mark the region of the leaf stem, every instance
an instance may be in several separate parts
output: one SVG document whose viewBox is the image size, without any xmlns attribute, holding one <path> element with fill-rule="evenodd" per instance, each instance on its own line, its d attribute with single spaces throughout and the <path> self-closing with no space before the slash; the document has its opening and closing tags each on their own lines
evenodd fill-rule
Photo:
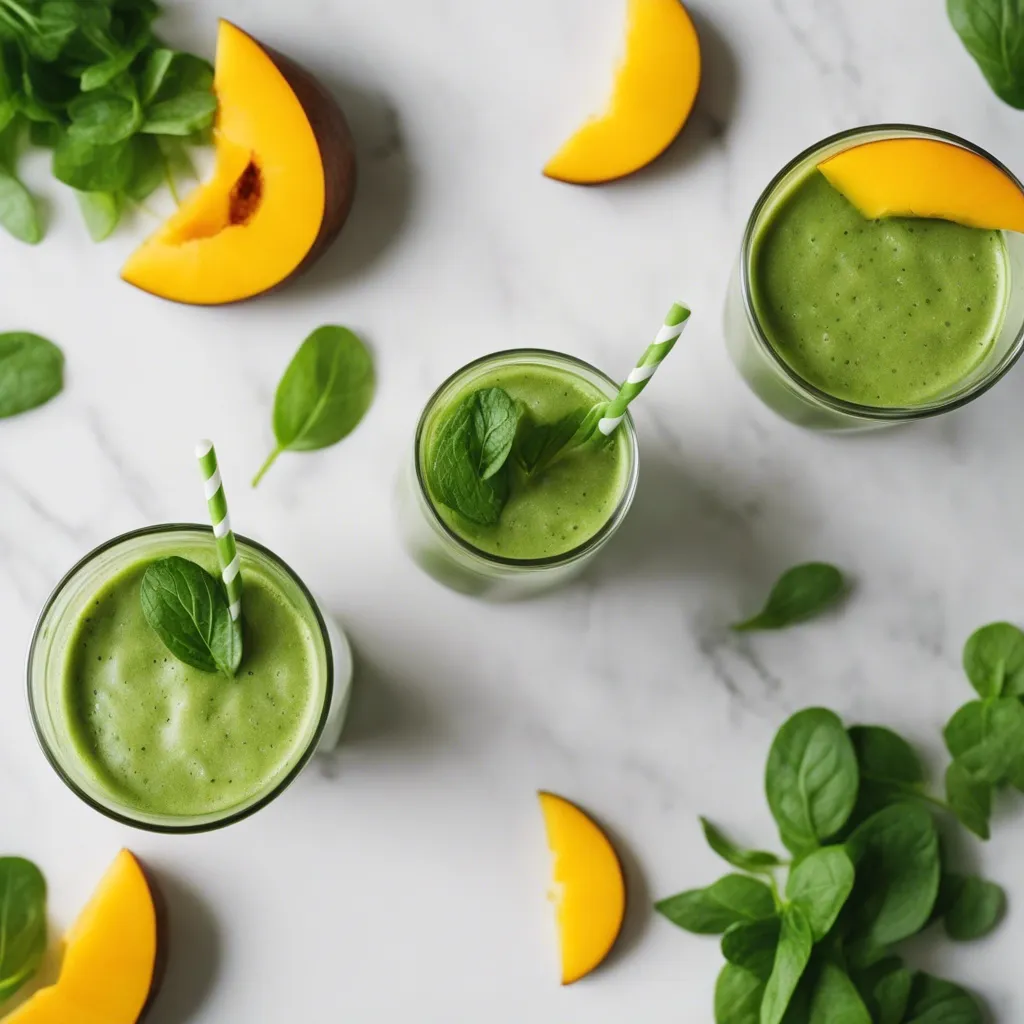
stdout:
<svg viewBox="0 0 1024 1024">
<path fill-rule="evenodd" d="M 38 30 L 38 20 L 14 0 L 0 0 L 4 7 L 21 18 L 28 27 L 34 30 Z"/>
<path fill-rule="evenodd" d="M 266 473 L 274 463 L 278 457 L 285 449 L 278 445 L 271 453 L 252 481 L 252 487 L 256 488 Z"/>
</svg>

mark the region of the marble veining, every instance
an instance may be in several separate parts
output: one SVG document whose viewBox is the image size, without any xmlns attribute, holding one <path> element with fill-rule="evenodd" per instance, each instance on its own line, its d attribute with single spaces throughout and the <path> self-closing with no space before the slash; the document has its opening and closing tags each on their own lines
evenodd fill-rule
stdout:
<svg viewBox="0 0 1024 1024">
<path fill-rule="evenodd" d="M 309 64 L 337 93 L 351 116 L 362 176 L 352 219 L 335 250 L 303 281 L 259 302 L 212 311 L 163 304 L 118 282 L 119 263 L 155 221 L 143 214 L 98 248 L 88 241 L 72 197 L 50 179 L 42 156 L 27 161 L 26 173 L 50 206 L 50 236 L 31 250 L 0 237 L 3 325 L 52 336 L 68 355 L 67 392 L 53 405 L 0 425 L 0 783 L 5 798 L 0 850 L 33 856 L 49 875 L 54 922 L 66 925 L 117 847 L 128 844 L 157 867 L 169 891 L 177 943 L 153 1024 L 322 1020 L 591 1024 L 709 1022 L 718 950 L 642 912 L 652 898 L 713 880 L 724 869 L 703 846 L 695 816 L 707 813 L 748 843 L 774 843 L 760 782 L 769 739 L 786 714 L 812 703 L 905 730 L 940 776 L 942 722 L 970 695 L 957 663 L 965 636 L 991 618 L 1024 619 L 1024 576 L 1019 569 L 1024 370 L 964 411 L 899 432 L 844 440 L 800 433 L 760 406 L 734 374 L 721 344 L 721 306 L 747 212 L 768 180 L 794 153 L 828 134 L 867 121 L 913 121 L 960 133 L 1024 169 L 1024 117 L 995 100 L 933 0 L 693 0 L 706 58 L 705 85 L 689 128 L 660 162 L 624 183 L 580 190 L 543 179 L 539 167 L 583 114 L 601 104 L 620 37 L 623 0 L 338 2 L 332 0 L 167 0 L 169 40 L 208 52 L 221 14 Z M 268 810 L 226 832 L 178 841 L 126 831 L 92 813 L 65 790 L 37 750 L 24 706 L 24 657 L 36 615 L 59 576 L 89 548 L 128 528 L 205 516 L 191 445 L 202 435 L 216 439 L 236 529 L 269 543 L 303 574 L 352 637 L 359 673 L 344 742 Z M 612 545 L 578 584 L 529 605 L 495 608 L 450 594 L 419 573 L 401 551 L 390 515 L 395 476 L 428 393 L 457 366 L 492 349 L 526 345 L 563 349 L 624 375 L 677 296 L 695 309 L 691 328 L 640 403 L 641 484 L 635 508 Z M 534 790 L 559 789 L 595 810 L 623 841 L 639 912 L 609 968 L 572 991 L 560 991 L 546 890 L 548 863 Z M 351 325 L 374 346 L 380 381 L 376 405 L 355 435 L 326 453 L 283 456 L 256 492 L 247 483 L 271 446 L 269 409 L 277 379 L 301 338 L 324 321 Z M 1024 810 L 1010 800 L 997 818 L 993 842 L 966 846 L 967 861 L 1009 887 L 1014 909 L 996 937 L 965 947 L 924 940 L 913 959 L 985 992 L 999 1020 L 1021 1019 L 1024 997 L 1011 965 L 1024 936 L 1020 871 Z M 835 560 L 858 580 L 845 608 L 794 633 L 736 637 L 726 626 L 756 605 L 779 570 L 808 557 Z"/>
</svg>

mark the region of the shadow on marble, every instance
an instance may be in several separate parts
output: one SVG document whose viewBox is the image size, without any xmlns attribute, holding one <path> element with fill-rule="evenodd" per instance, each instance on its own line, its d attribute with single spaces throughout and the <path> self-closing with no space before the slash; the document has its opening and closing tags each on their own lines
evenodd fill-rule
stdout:
<svg viewBox="0 0 1024 1024">
<path fill-rule="evenodd" d="M 639 184 L 660 177 L 678 177 L 710 147 L 717 145 L 728 134 L 740 85 L 739 66 L 729 42 L 706 11 L 690 5 L 689 9 L 700 38 L 702 62 L 702 81 L 694 108 L 684 129 L 664 154 L 647 167 L 622 182 Z"/>
<path fill-rule="evenodd" d="M 340 772 L 342 759 L 357 757 L 372 749 L 399 747 L 404 753 L 436 744 L 442 734 L 442 719 L 430 706 L 426 686 L 417 686 L 415 680 L 401 679 L 354 648 L 354 678 L 350 707 L 339 746 L 336 751 L 318 757 L 314 760 L 324 778 L 333 778 Z"/>
<path fill-rule="evenodd" d="M 355 199 L 349 218 L 340 235 L 322 259 L 288 289 L 288 295 L 300 302 L 305 295 L 335 287 L 346 280 L 360 276 L 381 259 L 400 237 L 411 212 L 414 199 L 412 166 L 407 151 L 399 112 L 385 93 L 339 79 L 329 72 L 312 68 L 319 79 L 337 99 L 345 113 L 354 137 L 357 159 L 357 181 Z"/>
<path fill-rule="evenodd" d="M 161 984 L 146 1018 L 147 1024 L 189 1024 L 210 995 L 217 976 L 222 956 L 222 940 L 220 927 L 209 906 L 200 894 L 181 878 L 161 867 L 153 869 L 147 865 L 154 878 L 162 912 L 166 917 L 166 931 L 169 938 L 165 968 Z"/>
</svg>

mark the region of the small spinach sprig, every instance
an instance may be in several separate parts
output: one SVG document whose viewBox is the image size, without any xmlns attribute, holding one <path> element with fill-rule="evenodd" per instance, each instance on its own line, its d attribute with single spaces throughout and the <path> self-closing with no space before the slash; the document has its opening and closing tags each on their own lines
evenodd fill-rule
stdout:
<svg viewBox="0 0 1024 1024">
<path fill-rule="evenodd" d="M 204 672 L 219 672 L 232 678 L 236 673 L 242 658 L 242 631 L 240 621 L 232 621 L 227 595 L 222 582 L 195 563 L 177 555 L 153 562 L 146 570 L 140 589 L 143 615 L 170 652 L 179 660 Z"/>
<path fill-rule="evenodd" d="M 944 730 L 944 740 L 953 760 L 946 773 L 947 800 L 964 825 L 984 839 L 989 839 L 992 802 L 996 789 L 1006 784 L 1024 792 L 1024 632 L 1010 623 L 998 622 L 981 627 L 967 640 L 963 655 L 964 670 L 980 698 L 964 705 L 951 718 Z"/>
<path fill-rule="evenodd" d="M 161 9 L 153 0 L 0 0 L 0 222 L 14 237 L 33 244 L 42 238 L 43 230 L 36 203 L 17 175 L 18 158 L 25 142 L 53 149 L 53 175 L 76 190 L 89 231 L 98 242 L 113 232 L 126 205 L 143 201 L 166 180 L 174 187 L 172 168 L 188 162 L 184 143 L 199 141 L 212 125 L 218 103 L 212 91 L 213 69 L 206 60 L 165 47 L 153 32 L 151 24 Z"/>
<path fill-rule="evenodd" d="M 685 892 L 657 903 L 658 912 L 680 927 L 697 934 L 719 934 L 725 962 L 715 989 L 715 1024 L 863 1024 L 941 1019 L 959 1024 L 981 1024 L 983 1014 L 974 998 L 958 986 L 906 968 L 894 948 L 940 919 L 952 939 L 969 940 L 989 933 L 1000 921 L 1006 900 L 1001 888 L 982 879 L 950 872 L 931 811 L 933 806 L 945 807 L 924 791 L 924 773 L 915 751 L 900 735 L 878 726 L 846 728 L 834 712 L 812 707 L 795 715 L 780 728 L 770 751 L 764 780 L 768 801 L 790 859 L 762 850 L 746 850 L 702 818 L 705 836 L 712 849 L 741 873 L 729 874 L 706 888 Z"/>
<path fill-rule="evenodd" d="M 567 454 L 589 441 L 595 434 L 606 402 L 574 410 L 555 423 L 538 423 L 523 405 L 514 401 L 503 388 L 492 387 L 474 391 L 465 398 L 442 424 L 428 456 L 428 470 L 432 488 L 441 502 L 471 522 L 486 526 L 497 525 L 508 498 L 511 472 L 516 469 L 527 482 L 537 478 Z"/>
<path fill-rule="evenodd" d="M 839 600 L 847 589 L 847 583 L 841 571 L 833 565 L 819 562 L 811 562 L 795 566 L 784 573 L 772 588 L 764 608 L 756 615 L 733 626 L 734 630 L 741 632 L 783 629 L 821 615 Z"/>
<path fill-rule="evenodd" d="M 10 417 L 40 406 L 59 394 L 63 387 L 64 355 L 58 347 L 41 336 L 26 332 L 0 333 L 0 418 Z"/>
<path fill-rule="evenodd" d="M 0 862 L 0 1003 L 14 995 L 38 970 L 45 952 L 47 940 L 46 902 L 46 884 L 43 875 L 33 863 L 20 857 L 1 857 Z"/>
</svg>

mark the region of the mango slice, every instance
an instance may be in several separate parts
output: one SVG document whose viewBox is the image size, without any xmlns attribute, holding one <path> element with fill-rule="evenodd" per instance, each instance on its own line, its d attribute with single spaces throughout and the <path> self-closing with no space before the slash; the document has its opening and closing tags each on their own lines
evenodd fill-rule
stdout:
<svg viewBox="0 0 1024 1024">
<path fill-rule="evenodd" d="M 344 115 L 332 97 L 305 70 L 228 22 L 220 21 L 214 86 L 220 104 L 215 132 L 217 163 L 212 179 L 187 198 L 175 215 L 130 257 L 121 273 L 124 280 L 150 293 L 186 304 L 220 304 L 242 300 L 268 291 L 306 269 L 322 255 L 344 225 L 353 201 L 355 182 L 355 151 Z"/>
<path fill-rule="evenodd" d="M 570 183 L 593 184 L 619 179 L 647 165 L 667 149 L 681 131 L 692 110 L 700 85 L 701 57 L 698 36 L 692 20 L 680 0 L 629 0 L 626 52 L 616 76 L 612 98 L 605 113 L 587 122 L 544 167 L 545 176 Z"/>
<path fill-rule="evenodd" d="M 930 139 L 907 138 L 881 140 L 856 146 L 824 161 L 818 168 L 835 188 L 840 192 L 868 219 L 896 216 L 907 216 L 942 219 L 977 228 L 1024 232 L 1024 193 L 1016 181 L 988 159 L 952 143 Z"/>
<path fill-rule="evenodd" d="M 92 898 L 66 936 L 66 950 L 58 983 L 38 992 L 4 1020 L 4 1024 L 137 1024 L 156 988 L 157 948 L 157 912 L 151 889 L 141 865 L 131 853 L 123 849 L 106 874 Z"/>
<path fill-rule="evenodd" d="M 540 792 L 539 797 L 545 821 L 549 845 L 554 857 L 554 880 L 562 963 L 562 985 L 569 985 L 581 979 L 598 967 L 610 953 L 621 931 L 626 909 L 626 891 L 624 875 L 618 856 L 606 835 L 582 810 L 563 798 L 547 792 Z"/>
</svg>

